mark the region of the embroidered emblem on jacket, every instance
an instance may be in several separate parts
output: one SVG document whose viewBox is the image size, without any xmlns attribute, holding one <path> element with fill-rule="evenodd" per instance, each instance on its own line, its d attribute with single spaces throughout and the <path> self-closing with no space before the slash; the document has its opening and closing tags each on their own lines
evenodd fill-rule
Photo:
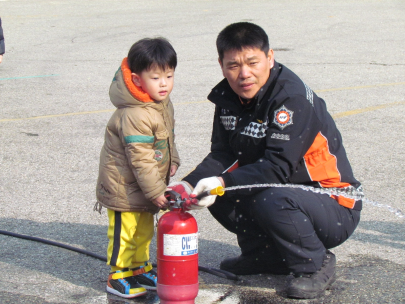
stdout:
<svg viewBox="0 0 405 304">
<path fill-rule="evenodd" d="M 276 139 L 285 140 L 289 141 L 287 140 L 290 140 L 290 136 L 289 134 L 285 134 L 273 133 L 271 136 L 271 138 Z"/>
<path fill-rule="evenodd" d="M 283 106 L 274 112 L 274 116 L 273 123 L 275 124 L 282 130 L 286 127 L 293 124 L 293 111 L 289 110 L 283 105 Z"/>
<path fill-rule="evenodd" d="M 250 122 L 249 125 L 244 128 L 240 134 L 249 136 L 257 138 L 262 138 L 266 136 L 266 131 L 268 128 L 267 123 L 268 125 L 268 121 L 264 122 L 266 123 L 262 123 Z"/>
<path fill-rule="evenodd" d="M 155 154 L 154 159 L 158 161 L 161 161 L 163 157 L 163 153 L 159 150 L 155 150 Z"/>
<path fill-rule="evenodd" d="M 313 92 L 310 88 L 309 86 L 304 83 L 304 84 L 306 91 L 306 97 L 307 99 L 311 104 L 313 107 Z"/>
<path fill-rule="evenodd" d="M 221 121 L 224 126 L 225 129 L 228 130 L 234 130 L 236 126 L 236 117 L 234 116 L 220 116 Z"/>
</svg>

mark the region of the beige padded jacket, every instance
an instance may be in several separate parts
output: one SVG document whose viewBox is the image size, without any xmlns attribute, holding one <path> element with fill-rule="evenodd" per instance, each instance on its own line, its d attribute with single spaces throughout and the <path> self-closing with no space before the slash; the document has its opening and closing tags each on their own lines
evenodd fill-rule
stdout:
<svg viewBox="0 0 405 304">
<path fill-rule="evenodd" d="M 97 185 L 97 204 L 116 211 L 146 212 L 155 213 L 159 210 L 151 201 L 164 193 L 170 177 L 170 168 L 172 164 L 179 166 L 180 162 L 174 141 L 174 109 L 169 97 L 161 102 L 156 102 L 151 99 L 148 94 L 134 85 L 131 79 L 131 73 L 125 57 L 110 86 L 110 98 L 116 109 L 107 125 L 105 133 L 105 140 L 100 156 L 99 175 Z"/>
</svg>

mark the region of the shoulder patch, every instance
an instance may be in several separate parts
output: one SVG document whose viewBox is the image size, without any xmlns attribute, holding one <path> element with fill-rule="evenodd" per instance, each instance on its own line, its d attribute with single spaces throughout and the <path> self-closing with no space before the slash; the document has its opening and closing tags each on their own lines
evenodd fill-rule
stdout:
<svg viewBox="0 0 405 304">
<path fill-rule="evenodd" d="M 289 110 L 283 105 L 282 107 L 276 110 L 275 109 L 273 123 L 275 124 L 282 130 L 286 127 L 293 124 L 293 111 Z"/>
</svg>

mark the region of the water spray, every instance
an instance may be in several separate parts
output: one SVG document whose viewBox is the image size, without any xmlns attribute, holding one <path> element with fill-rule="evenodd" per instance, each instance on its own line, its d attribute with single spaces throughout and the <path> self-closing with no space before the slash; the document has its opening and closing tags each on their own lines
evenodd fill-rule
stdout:
<svg viewBox="0 0 405 304">
<path fill-rule="evenodd" d="M 221 187 L 221 186 L 214 189 L 205 191 L 197 196 L 196 199 L 200 200 L 202 198 L 209 195 L 218 195 L 222 196 L 226 191 L 231 191 L 243 189 L 260 188 L 286 188 L 301 189 L 305 191 L 310 191 L 314 193 L 321 194 L 326 194 L 330 196 L 342 196 L 346 198 L 357 200 L 361 200 L 365 203 L 376 207 L 383 208 L 387 210 L 395 215 L 400 218 L 405 218 L 405 214 L 400 210 L 393 207 L 389 205 L 375 202 L 366 198 L 361 188 L 357 189 L 353 187 L 341 188 L 316 188 L 314 187 L 296 184 L 286 184 L 268 183 L 266 184 L 240 185 L 241 186 Z"/>
</svg>

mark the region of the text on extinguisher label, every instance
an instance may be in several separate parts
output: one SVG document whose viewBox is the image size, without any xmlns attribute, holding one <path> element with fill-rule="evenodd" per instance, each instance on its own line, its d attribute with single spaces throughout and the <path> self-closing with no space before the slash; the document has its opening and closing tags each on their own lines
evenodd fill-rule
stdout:
<svg viewBox="0 0 405 304">
<path fill-rule="evenodd" d="M 163 234 L 163 254 L 167 256 L 184 256 L 193 255 L 198 253 L 198 233 L 191 234 L 180 235 L 168 234 Z"/>
</svg>

